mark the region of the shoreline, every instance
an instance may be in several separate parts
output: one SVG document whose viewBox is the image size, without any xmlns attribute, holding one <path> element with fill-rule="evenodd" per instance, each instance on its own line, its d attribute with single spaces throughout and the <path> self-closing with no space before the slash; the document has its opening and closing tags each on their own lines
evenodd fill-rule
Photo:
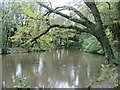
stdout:
<svg viewBox="0 0 120 90">
<path fill-rule="evenodd" d="M 99 80 L 96 80 L 102 76 L 99 77 L 91 83 L 88 87 L 89 88 L 119 88 L 119 84 L 118 75 L 116 79 L 116 73 L 117 75 L 119 71 L 117 70 L 119 70 L 119 66 L 116 66 L 114 71 L 113 69 L 113 71 L 108 77 L 104 78 L 104 80 L 97 81 Z"/>
</svg>

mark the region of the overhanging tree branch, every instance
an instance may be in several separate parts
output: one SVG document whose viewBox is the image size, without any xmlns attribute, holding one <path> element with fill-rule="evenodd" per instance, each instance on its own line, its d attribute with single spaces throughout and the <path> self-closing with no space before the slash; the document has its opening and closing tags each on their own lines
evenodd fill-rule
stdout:
<svg viewBox="0 0 120 90">
<path fill-rule="evenodd" d="M 35 2 L 37 3 L 41 6 L 49 10 L 49 13 L 54 13 L 63 17 L 67 19 L 76 23 L 78 23 L 84 25 L 86 27 L 91 28 L 95 27 L 95 25 L 91 23 L 89 23 L 91 22 L 86 19 L 88 18 L 86 18 L 79 12 L 79 15 L 82 16 L 83 19 L 84 17 L 84 20 L 82 20 L 75 18 L 72 17 L 62 13 L 54 9 L 49 7 L 42 2 Z M 77 11 L 74 12 L 78 13 Z M 81 14 L 82 15 L 80 15 L 80 14 Z"/>
<path fill-rule="evenodd" d="M 79 17 L 87 22 L 91 25 L 94 25 L 94 23 L 93 23 L 89 20 L 79 11 L 75 8 L 71 6 L 61 6 L 63 7 L 58 7 L 54 10 L 69 10 L 70 12 L 70 10 L 76 13 Z"/>
<path fill-rule="evenodd" d="M 71 25 L 70 26 L 62 25 L 54 24 L 56 25 L 53 25 L 49 26 L 47 30 L 42 33 L 38 35 L 32 39 L 29 40 L 24 44 L 22 46 L 26 45 L 30 42 L 36 41 L 36 40 L 49 32 L 52 28 L 56 28 L 56 27 L 60 28 L 69 29 L 73 29 L 77 31 L 79 33 L 84 32 L 88 33 L 92 33 L 92 31 L 90 29 L 86 28 L 83 29 L 79 27 Z"/>
<path fill-rule="evenodd" d="M 28 44 L 32 44 L 28 42 L 30 42 L 37 41 L 36 40 L 44 35 L 48 32 L 53 28 L 57 27 L 59 28 L 70 29 L 74 29 L 79 32 L 83 32 L 92 34 L 93 35 L 97 38 L 101 45 L 105 53 L 106 58 L 109 62 L 111 59 L 111 62 L 114 58 L 114 55 L 112 51 L 112 49 L 106 34 L 104 30 L 106 29 L 104 27 L 103 29 L 102 21 L 100 15 L 100 14 L 96 5 L 94 1 L 95 0 L 91 0 L 94 2 L 85 2 L 87 0 L 84 0 L 85 4 L 86 4 L 91 11 L 91 15 L 92 13 L 95 19 L 95 25 L 90 25 L 85 17 L 80 14 L 79 13 L 73 10 L 75 12 L 76 12 L 77 16 L 79 14 L 81 16 L 83 16 L 79 19 L 80 18 L 75 18 L 72 16 L 67 15 L 50 7 L 41 2 L 35 2 L 37 3 L 41 6 L 47 9 L 49 13 L 54 13 L 71 21 L 76 22 L 74 23 L 78 25 L 79 24 L 85 25 L 83 26 L 87 27 L 83 29 L 77 26 L 69 25 L 71 26 L 61 25 L 50 25 L 47 30 L 46 30 L 42 33 L 38 34 L 38 35 L 31 39 L 26 43 L 24 45 Z M 82 17 L 83 20 L 81 20 Z"/>
</svg>

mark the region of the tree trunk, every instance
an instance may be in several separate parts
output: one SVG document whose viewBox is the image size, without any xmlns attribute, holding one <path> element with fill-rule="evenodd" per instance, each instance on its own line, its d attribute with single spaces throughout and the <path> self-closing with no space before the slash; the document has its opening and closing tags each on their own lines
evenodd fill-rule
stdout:
<svg viewBox="0 0 120 90">
<path fill-rule="evenodd" d="M 110 44 L 108 39 L 105 33 L 105 32 L 100 31 L 102 32 L 100 33 L 96 36 L 95 37 L 97 38 L 101 45 L 104 51 L 105 57 L 107 61 L 107 63 L 111 63 L 114 59 L 114 55 Z"/>
</svg>

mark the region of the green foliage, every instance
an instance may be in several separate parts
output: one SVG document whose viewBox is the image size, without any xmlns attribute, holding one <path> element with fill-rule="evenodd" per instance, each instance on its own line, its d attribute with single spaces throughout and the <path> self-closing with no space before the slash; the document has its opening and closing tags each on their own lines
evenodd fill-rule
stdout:
<svg viewBox="0 0 120 90">
<path fill-rule="evenodd" d="M 106 34 L 108 38 L 111 45 L 113 46 L 113 35 L 111 31 L 109 31 L 111 30 L 107 28 L 105 31 Z"/>
<path fill-rule="evenodd" d="M 103 51 L 101 46 L 97 39 L 94 37 L 92 36 L 86 39 L 84 39 L 84 41 L 82 45 L 82 46 L 84 50 L 85 51 L 95 53 L 103 54 Z"/>
<path fill-rule="evenodd" d="M 77 43 L 79 38 L 78 39 L 77 35 L 74 33 L 69 32 L 72 31 L 74 32 L 74 30 L 64 29 L 60 29 L 56 28 L 54 29 L 50 32 L 48 33 L 50 33 L 53 40 L 53 43 L 56 48 L 58 47 L 62 47 L 67 48 L 71 46 L 72 48 L 72 46 L 76 46 Z"/>
<path fill-rule="evenodd" d="M 97 82 L 102 82 L 102 80 L 104 84 L 104 81 L 109 81 L 110 79 L 110 84 L 112 88 L 114 88 L 118 87 L 119 84 L 120 86 L 119 79 L 118 80 L 119 76 L 117 69 L 118 71 L 118 67 L 117 67 L 113 64 L 105 64 L 107 65 L 101 64 L 101 73 L 97 79 L 92 79 L 89 84 L 88 87 L 95 84 Z"/>
<path fill-rule="evenodd" d="M 119 81 L 118 77 L 119 78 L 118 70 L 117 72 L 118 67 L 117 67 L 113 64 L 105 65 L 101 64 L 101 73 L 99 77 L 98 79 L 97 77 L 97 81 L 101 81 L 107 79 L 111 79 L 112 82 L 111 83 L 113 88 L 118 87 L 119 83 L 118 79 Z"/>
<path fill-rule="evenodd" d="M 46 15 L 45 17 L 44 15 L 46 11 L 39 5 L 35 3 L 31 2 L 27 3 L 27 2 L 20 3 L 14 2 L 15 3 L 10 3 L 5 9 L 11 11 L 6 15 L 7 19 L 9 16 L 10 19 L 8 19 L 7 20 L 9 24 L 8 25 L 10 28 L 10 32 L 14 32 L 16 34 L 10 38 L 9 39 L 10 41 L 15 42 L 15 45 L 18 46 L 25 43 L 46 30 L 50 23 L 51 24 L 70 25 L 75 25 L 81 27 L 79 28 L 84 28 L 84 26 L 77 23 L 69 22 L 71 21 L 64 18 L 57 15 L 58 16 L 55 16 L 51 14 L 48 16 Z M 77 37 L 77 40 L 76 37 L 77 33 L 70 33 L 75 30 L 61 29 L 56 28 L 52 30 L 49 32 L 50 33 L 43 36 L 39 39 L 34 42 L 27 44 L 29 45 L 24 47 L 29 47 L 29 46 L 43 50 L 47 50 L 52 48 L 55 47 L 55 48 L 60 46 L 67 47 L 74 46 L 72 47 L 79 46 L 81 49 L 83 46 L 84 51 L 95 53 L 103 54 L 103 51 L 100 44 L 97 40 L 97 39 L 92 36 L 90 36 L 84 39 L 80 39 L 84 37 L 80 36 L 82 37 Z M 112 12 L 116 12 L 116 7 L 114 3 L 110 2 L 111 6 L 111 9 L 109 9 L 109 5 L 106 3 L 98 3 L 96 2 L 98 8 L 100 12 L 101 17 L 104 25 L 109 24 L 115 18 L 115 14 Z M 77 9 L 81 11 L 80 12 L 92 22 L 95 23 L 94 17 L 93 16 L 90 11 L 88 7 L 83 4 L 82 6 L 79 2 L 79 5 L 81 6 L 77 6 Z M 107 34 L 111 42 L 111 44 L 113 43 L 111 38 L 112 36 L 112 34 L 110 30 L 106 30 L 106 34 Z M 78 18 L 73 11 L 69 13 L 70 18 L 69 19 L 73 18 Z M 16 27 L 17 29 L 16 33 L 13 28 Z M 87 33 L 86 36 L 88 36 Z M 69 32 L 70 30 L 71 32 Z"/>
<path fill-rule="evenodd" d="M 117 12 L 116 9 L 117 11 L 116 6 L 116 2 L 112 2 L 112 0 L 108 0 L 107 4 L 106 2 L 98 2 L 96 3 L 101 14 L 101 17 L 104 25 L 105 24 L 106 25 L 112 23 L 113 21 L 117 16 Z"/>
<path fill-rule="evenodd" d="M 106 79 L 110 77 L 113 73 L 113 71 L 116 69 L 110 66 L 112 65 L 105 65 L 101 64 L 101 74 L 99 78 L 98 77 L 97 81 L 101 81 Z"/>
<path fill-rule="evenodd" d="M 120 53 L 118 52 L 114 52 L 115 59 L 113 63 L 117 65 L 119 65 L 120 63 L 119 59 L 120 61 Z"/>
<path fill-rule="evenodd" d="M 113 75 L 113 79 L 114 79 L 112 82 L 112 87 L 115 88 L 119 86 L 120 85 L 119 78 L 119 74 L 118 73 L 114 73 Z"/>
<path fill-rule="evenodd" d="M 40 48 L 42 50 L 49 50 L 53 48 L 52 38 L 49 33 L 43 36 L 39 39 L 38 38 L 37 42 L 35 46 Z"/>
</svg>

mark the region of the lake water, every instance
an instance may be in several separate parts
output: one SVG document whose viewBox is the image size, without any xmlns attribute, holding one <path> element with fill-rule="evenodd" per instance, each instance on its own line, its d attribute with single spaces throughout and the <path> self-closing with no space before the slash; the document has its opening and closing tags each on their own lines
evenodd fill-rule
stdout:
<svg viewBox="0 0 120 90">
<path fill-rule="evenodd" d="M 4 87 L 11 88 L 17 85 L 18 85 L 19 80 L 18 77 L 26 77 L 26 81 L 33 89 L 33 87 L 48 88 L 83 88 L 87 87 L 91 80 L 98 77 L 100 75 L 100 71 L 101 65 L 105 60 L 104 56 L 96 55 L 79 51 L 80 50 L 66 50 L 62 49 L 64 50 L 57 50 L 49 52 L 30 53 L 15 54 L 3 55 L 2 58 L 2 82 Z"/>
</svg>

